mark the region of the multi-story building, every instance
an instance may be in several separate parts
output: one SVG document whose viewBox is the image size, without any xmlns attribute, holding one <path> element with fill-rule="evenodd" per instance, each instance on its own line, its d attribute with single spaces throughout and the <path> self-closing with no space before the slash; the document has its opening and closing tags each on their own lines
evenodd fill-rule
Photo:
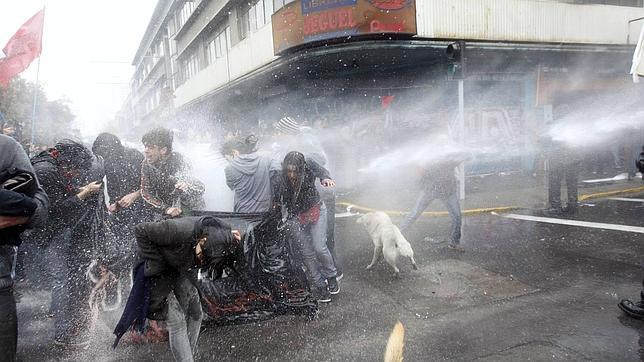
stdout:
<svg viewBox="0 0 644 362">
<path fill-rule="evenodd" d="M 495 132 L 508 142 L 525 141 L 531 129 L 550 112 L 552 104 L 578 93 L 608 91 L 626 85 L 631 56 L 644 15 L 642 0 L 267 0 L 159 0 L 134 60 L 136 71 L 131 84 L 129 122 L 143 129 L 170 119 L 177 124 L 207 121 L 225 128 L 262 127 L 288 114 L 313 123 L 318 118 L 337 123 L 362 118 L 385 124 L 440 124 L 458 109 L 460 89 L 465 134 Z"/>
</svg>

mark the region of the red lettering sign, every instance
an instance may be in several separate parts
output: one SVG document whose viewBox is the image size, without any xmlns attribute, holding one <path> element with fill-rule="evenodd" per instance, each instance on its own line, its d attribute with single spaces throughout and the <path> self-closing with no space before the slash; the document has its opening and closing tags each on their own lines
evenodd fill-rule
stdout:
<svg viewBox="0 0 644 362">
<path fill-rule="evenodd" d="M 303 31 L 305 37 L 322 33 L 346 30 L 356 27 L 358 25 L 353 16 L 353 8 L 341 8 L 339 9 L 335 9 L 309 14 L 304 17 L 304 27 Z"/>
</svg>

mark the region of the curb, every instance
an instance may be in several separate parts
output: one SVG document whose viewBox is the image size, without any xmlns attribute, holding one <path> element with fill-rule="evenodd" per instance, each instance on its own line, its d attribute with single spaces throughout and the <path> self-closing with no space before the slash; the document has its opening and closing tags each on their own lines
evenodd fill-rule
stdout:
<svg viewBox="0 0 644 362">
<path fill-rule="evenodd" d="M 627 189 L 619 190 L 608 191 L 595 193 L 582 195 L 579 197 L 579 201 L 584 201 L 586 200 L 599 198 L 618 195 L 634 193 L 640 192 L 644 192 L 644 186 L 639 187 Z"/>
<path fill-rule="evenodd" d="M 641 187 L 626 189 L 601 192 L 581 195 L 578 201 L 583 201 L 610 196 L 635 193 L 640 192 L 644 192 L 644 186 Z M 340 201 L 335 204 L 341 205 L 346 207 L 348 212 L 354 211 L 363 212 L 369 212 L 382 211 L 392 216 L 403 216 L 409 213 L 405 211 L 391 210 L 380 210 L 366 207 L 354 204 L 344 201 Z M 513 206 L 503 206 L 497 207 L 462 210 L 462 215 L 467 216 L 476 215 L 486 213 L 507 211 L 520 209 L 524 209 L 527 207 Z M 423 212 L 421 216 L 431 217 L 446 216 L 450 214 L 446 211 L 430 211 L 428 212 Z"/>
</svg>

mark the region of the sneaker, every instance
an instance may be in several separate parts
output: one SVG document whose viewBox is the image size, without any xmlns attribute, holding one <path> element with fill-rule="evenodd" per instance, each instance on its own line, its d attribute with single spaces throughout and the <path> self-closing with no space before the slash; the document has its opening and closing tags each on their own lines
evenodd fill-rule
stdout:
<svg viewBox="0 0 644 362">
<path fill-rule="evenodd" d="M 464 250 L 460 244 L 461 243 L 449 243 L 447 247 L 450 249 L 457 251 L 464 251 Z"/>
<path fill-rule="evenodd" d="M 629 316 L 633 318 L 644 320 L 644 302 L 633 303 L 632 301 L 624 299 L 618 305 L 621 310 Z"/>
<path fill-rule="evenodd" d="M 338 284 L 337 277 L 332 277 L 327 279 L 328 287 L 328 292 L 332 295 L 337 295 L 340 291 L 339 282 Z"/>
<path fill-rule="evenodd" d="M 328 290 L 326 286 L 322 286 L 320 287 L 316 287 L 313 291 L 312 295 L 314 299 L 321 303 L 326 303 L 331 302 L 331 295 Z"/>
<path fill-rule="evenodd" d="M 343 271 L 339 269 L 337 269 L 336 281 L 340 282 L 339 281 L 344 277 Z"/>
</svg>

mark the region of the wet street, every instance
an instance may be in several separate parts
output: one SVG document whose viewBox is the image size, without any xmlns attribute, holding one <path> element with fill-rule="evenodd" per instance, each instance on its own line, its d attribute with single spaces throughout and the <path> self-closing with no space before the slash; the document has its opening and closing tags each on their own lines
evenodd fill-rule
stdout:
<svg viewBox="0 0 644 362">
<path fill-rule="evenodd" d="M 449 250 L 445 244 L 435 244 L 449 233 L 449 217 L 421 218 L 406 235 L 414 248 L 419 270 L 413 271 L 408 261 L 399 259 L 401 277 L 396 279 L 388 265 L 381 261 L 371 270 L 364 270 L 372 255 L 372 245 L 365 231 L 355 223 L 355 217 L 338 218 L 336 243 L 345 275 L 341 282 L 341 292 L 328 304 L 321 305 L 318 319 L 311 322 L 300 316 L 283 316 L 259 323 L 218 327 L 205 324 L 199 342 L 198 360 L 262 361 L 312 360 L 381 361 L 388 336 L 395 322 L 400 320 L 406 328 L 404 361 L 461 360 L 505 361 L 538 360 L 587 360 L 638 361 L 644 359 L 644 322 L 625 317 L 616 305 L 623 298 L 637 299 L 642 286 L 644 245 L 644 194 L 633 194 L 621 198 L 592 200 L 582 204 L 577 215 L 542 218 L 536 211 L 520 210 L 507 214 L 485 214 L 463 218 L 463 251 Z M 94 341 L 86 351 L 61 352 L 52 345 L 53 323 L 45 315 L 48 295 L 24 288 L 22 302 L 18 305 L 20 316 L 19 353 L 23 360 L 136 360 L 163 361 L 172 359 L 167 343 L 140 346 L 124 342 L 113 352 L 111 331 L 116 321 L 99 321 Z M 562 225 L 560 219 L 588 222 L 578 225 Z M 619 225 L 615 231 L 597 223 Z M 521 220 L 526 214 L 537 219 Z"/>
</svg>

